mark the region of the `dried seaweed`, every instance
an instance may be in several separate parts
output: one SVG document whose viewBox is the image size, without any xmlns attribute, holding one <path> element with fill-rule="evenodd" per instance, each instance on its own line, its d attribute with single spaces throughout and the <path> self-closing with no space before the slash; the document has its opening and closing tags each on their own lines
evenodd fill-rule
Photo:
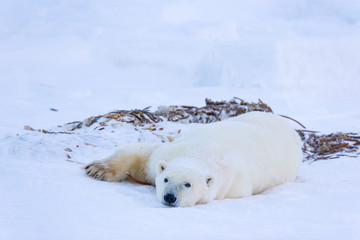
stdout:
<svg viewBox="0 0 360 240">
<path fill-rule="evenodd" d="M 273 112 L 271 108 L 260 100 L 256 103 L 245 101 L 236 97 L 229 101 L 213 101 L 209 99 L 205 99 L 205 106 L 201 107 L 189 106 L 160 106 L 157 111 L 151 112 L 149 107 L 141 110 L 137 109 L 133 110 L 118 110 L 102 115 L 94 116 L 81 121 L 71 122 L 59 127 L 67 130 L 58 132 L 43 130 L 36 130 L 43 133 L 50 134 L 62 133 L 63 134 L 70 134 L 78 129 L 91 127 L 95 130 L 103 131 L 106 127 L 124 123 L 131 124 L 135 126 L 143 126 L 151 124 L 151 126 L 144 127 L 143 130 L 153 131 L 157 129 L 156 123 L 167 121 L 185 124 L 196 123 L 210 123 L 219 121 L 253 111 L 269 112 Z M 360 137 L 359 133 L 334 133 L 326 135 L 313 131 L 303 129 L 297 131 L 302 139 L 303 145 L 304 161 L 313 161 L 331 159 L 337 158 L 342 156 L 359 157 Z M 287 116 L 279 115 L 297 122 L 301 126 L 305 128 L 301 123 Z M 25 126 L 25 130 L 36 131 L 29 126 Z"/>
<path fill-rule="evenodd" d="M 224 119 L 237 116 L 248 112 L 257 111 L 268 112 L 272 112 L 271 108 L 260 100 L 258 103 L 250 103 L 238 98 L 234 98 L 229 101 L 225 101 L 215 102 L 209 99 L 204 100 L 206 104 L 204 107 L 184 106 L 177 106 L 161 107 L 154 113 L 156 116 L 160 116 L 171 122 L 192 123 L 210 123 L 220 121 Z"/>
<path fill-rule="evenodd" d="M 326 134 L 321 135 L 317 133 L 313 132 L 307 132 L 303 130 L 297 130 L 303 142 L 304 161 L 315 161 L 320 160 L 333 159 L 338 158 L 342 156 L 355 157 L 359 157 L 360 155 L 359 149 L 360 143 L 360 137 L 358 133 L 333 133 L 325 135 Z"/>
<path fill-rule="evenodd" d="M 141 110 L 137 109 L 133 110 L 118 110 L 102 115 L 95 116 L 88 118 L 83 121 L 76 121 L 65 124 L 65 126 L 70 132 L 84 127 L 90 127 L 95 125 L 94 129 L 102 130 L 111 123 L 118 122 L 128 123 L 137 126 L 143 126 L 147 124 L 154 124 L 165 121 L 184 123 L 209 123 L 219 121 L 231 117 L 237 116 L 244 113 L 255 111 L 272 112 L 271 108 L 260 100 L 256 103 L 248 102 L 238 98 L 233 98 L 232 100 L 215 102 L 208 99 L 205 100 L 206 105 L 202 107 L 188 106 L 177 106 L 173 105 L 169 106 L 160 106 L 157 111 L 151 112 L 149 107 Z"/>
</svg>

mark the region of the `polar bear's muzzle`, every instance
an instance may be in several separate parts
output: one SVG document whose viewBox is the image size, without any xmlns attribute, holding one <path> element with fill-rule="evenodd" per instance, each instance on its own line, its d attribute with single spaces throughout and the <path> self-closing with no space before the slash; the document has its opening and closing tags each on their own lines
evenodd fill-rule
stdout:
<svg viewBox="0 0 360 240">
<path fill-rule="evenodd" d="M 163 204 L 168 206 L 177 207 L 178 203 L 177 198 L 173 193 L 166 193 L 163 198 Z"/>
</svg>

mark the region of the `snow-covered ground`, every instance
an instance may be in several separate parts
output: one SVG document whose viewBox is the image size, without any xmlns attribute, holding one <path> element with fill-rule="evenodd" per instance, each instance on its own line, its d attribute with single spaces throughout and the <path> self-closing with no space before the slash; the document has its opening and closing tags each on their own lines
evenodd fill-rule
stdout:
<svg viewBox="0 0 360 240">
<path fill-rule="evenodd" d="M 157 202 L 154 188 L 130 183 L 109 183 L 95 181 L 85 176 L 82 165 L 107 156 L 118 146 L 137 141 L 162 141 L 159 137 L 147 130 L 133 128 L 126 125 L 103 131 L 88 129 L 77 130 L 75 134 L 47 134 L 23 130 L 24 124 L 35 128 L 50 129 L 62 124 L 119 109 L 127 109 L 176 104 L 203 106 L 206 96 L 215 100 L 228 100 L 235 96 L 254 102 L 259 98 L 270 105 L 275 112 L 293 117 L 311 129 L 325 132 L 346 131 L 359 132 L 360 114 L 360 2 L 355 0 L 293 0 L 213 1 L 197 0 L 159 1 L 131 0 L 85 1 L 76 0 L 40 1 L 13 0 L 0 2 L 0 239 L 240 239 L 360 239 L 360 162 L 358 158 L 345 158 L 303 164 L 297 180 L 246 199 L 230 199 L 188 208 L 166 208 Z M 176 138 L 179 130 L 183 133 L 193 126 L 163 123 L 162 135 L 170 134 Z"/>
</svg>

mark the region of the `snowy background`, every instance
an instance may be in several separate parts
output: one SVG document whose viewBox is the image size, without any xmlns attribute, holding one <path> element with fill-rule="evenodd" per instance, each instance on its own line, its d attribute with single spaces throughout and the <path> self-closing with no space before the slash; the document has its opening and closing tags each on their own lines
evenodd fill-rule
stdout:
<svg viewBox="0 0 360 240">
<path fill-rule="evenodd" d="M 136 131 L 127 125 L 111 131 L 82 130 L 72 135 L 49 135 L 23 130 L 24 124 L 35 128 L 50 129 L 62 124 L 119 109 L 127 109 L 176 104 L 203 106 L 206 97 L 216 100 L 228 100 L 236 96 L 248 101 L 255 101 L 259 98 L 270 105 L 275 112 L 290 116 L 298 120 L 310 129 L 326 132 L 345 131 L 359 132 L 360 114 L 360 0 L 287 0 L 217 1 L 207 0 L 181 1 L 109 0 L 103 1 L 57 0 L 0 0 L 0 215 L 0 239 L 237 239 L 360 239 L 360 160 L 347 158 L 304 164 L 297 180 L 250 198 L 225 200 L 183 209 L 164 208 L 157 202 L 153 188 L 129 183 L 107 183 L 94 181 L 86 177 L 81 168 L 85 163 L 102 158 L 113 152 L 116 146 L 137 141 L 160 141 L 157 137 L 147 131 Z M 189 126 L 164 125 L 164 132 L 175 135 L 180 127 L 185 133 Z"/>
</svg>

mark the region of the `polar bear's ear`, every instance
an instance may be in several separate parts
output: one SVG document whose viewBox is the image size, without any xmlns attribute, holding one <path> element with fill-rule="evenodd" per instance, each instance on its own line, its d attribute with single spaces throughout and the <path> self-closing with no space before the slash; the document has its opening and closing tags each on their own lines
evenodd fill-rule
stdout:
<svg viewBox="0 0 360 240">
<path fill-rule="evenodd" d="M 158 164 L 157 169 L 157 174 L 159 174 L 164 170 L 166 170 L 164 169 L 168 166 L 166 162 L 162 161 L 161 160 Z"/>
<path fill-rule="evenodd" d="M 210 176 L 207 176 L 206 181 L 208 187 L 210 187 L 214 182 L 214 177 Z"/>
</svg>

